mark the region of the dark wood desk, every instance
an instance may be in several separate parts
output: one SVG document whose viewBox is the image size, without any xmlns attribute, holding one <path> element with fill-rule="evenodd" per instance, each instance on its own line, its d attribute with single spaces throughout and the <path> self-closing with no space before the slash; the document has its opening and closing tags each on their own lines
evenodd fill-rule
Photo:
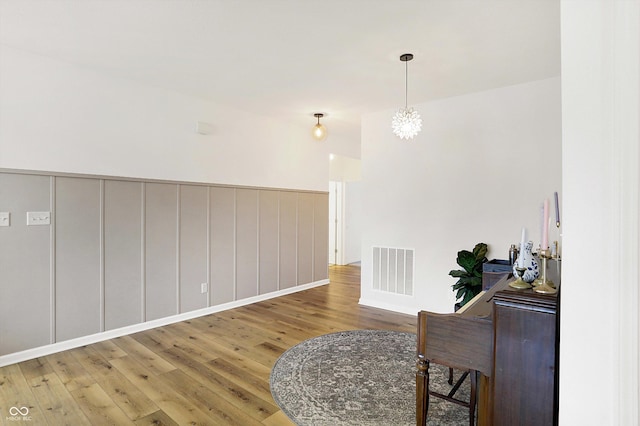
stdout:
<svg viewBox="0 0 640 426">
<path fill-rule="evenodd" d="M 481 426 L 544 425 L 557 424 L 558 398 L 557 386 L 559 330 L 558 323 L 559 294 L 547 295 L 535 293 L 531 290 L 515 290 L 507 285 L 514 279 L 508 275 L 476 299 L 461 312 L 450 314 L 439 314 L 423 311 L 418 314 L 418 335 L 416 386 L 417 426 L 426 425 L 429 397 L 429 382 L 428 367 L 430 362 L 470 371 L 472 382 L 472 396 L 477 402 L 477 424 Z M 549 277 L 559 286 L 559 269 L 553 261 L 548 268 Z"/>
</svg>

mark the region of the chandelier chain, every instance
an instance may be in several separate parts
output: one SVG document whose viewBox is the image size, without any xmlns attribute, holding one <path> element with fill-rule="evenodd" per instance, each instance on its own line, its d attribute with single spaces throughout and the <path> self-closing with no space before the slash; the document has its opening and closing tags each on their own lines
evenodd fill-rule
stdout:
<svg viewBox="0 0 640 426">
<path fill-rule="evenodd" d="M 407 108 L 408 104 L 408 61 L 405 61 L 405 109 Z"/>
</svg>

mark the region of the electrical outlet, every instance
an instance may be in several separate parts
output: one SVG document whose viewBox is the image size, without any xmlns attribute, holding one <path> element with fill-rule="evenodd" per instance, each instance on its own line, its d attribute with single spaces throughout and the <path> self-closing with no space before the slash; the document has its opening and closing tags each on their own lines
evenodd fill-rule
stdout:
<svg viewBox="0 0 640 426">
<path fill-rule="evenodd" d="M 201 283 L 201 293 L 207 293 L 208 289 L 208 283 Z"/>
<path fill-rule="evenodd" d="M 50 225 L 50 212 L 46 211 L 47 212 L 27 212 L 27 226 L 42 225 Z"/>
</svg>

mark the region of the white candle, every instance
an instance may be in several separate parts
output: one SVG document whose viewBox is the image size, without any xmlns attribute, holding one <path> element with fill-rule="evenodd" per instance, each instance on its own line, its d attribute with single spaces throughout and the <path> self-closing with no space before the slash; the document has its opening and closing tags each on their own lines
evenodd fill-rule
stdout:
<svg viewBox="0 0 640 426">
<path fill-rule="evenodd" d="M 541 246 L 542 250 L 548 249 L 548 234 L 549 212 L 549 203 L 548 199 L 545 199 L 543 205 L 543 215 L 542 228 L 543 226 L 542 233 L 542 239 Z"/>
<path fill-rule="evenodd" d="M 526 236 L 526 230 L 523 226 L 521 235 L 520 252 L 518 258 L 518 267 L 521 267 L 520 268 L 524 267 L 524 256 Z"/>
</svg>

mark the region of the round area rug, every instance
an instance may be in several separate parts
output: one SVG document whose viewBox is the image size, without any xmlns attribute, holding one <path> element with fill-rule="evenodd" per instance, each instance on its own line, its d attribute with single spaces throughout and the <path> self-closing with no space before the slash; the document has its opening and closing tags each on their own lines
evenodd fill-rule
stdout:
<svg viewBox="0 0 640 426">
<path fill-rule="evenodd" d="M 416 417 L 415 408 L 416 334 L 377 330 L 356 330 L 328 334 L 307 340 L 287 350 L 276 362 L 272 370 L 270 380 L 272 396 L 277 404 L 290 419 L 300 426 L 309 425 L 415 425 Z M 431 397 L 429 417 L 429 425 L 469 424 L 466 409 Z M 439 382 L 446 384 L 445 369 L 432 364 L 430 371 L 432 386 Z"/>
</svg>

